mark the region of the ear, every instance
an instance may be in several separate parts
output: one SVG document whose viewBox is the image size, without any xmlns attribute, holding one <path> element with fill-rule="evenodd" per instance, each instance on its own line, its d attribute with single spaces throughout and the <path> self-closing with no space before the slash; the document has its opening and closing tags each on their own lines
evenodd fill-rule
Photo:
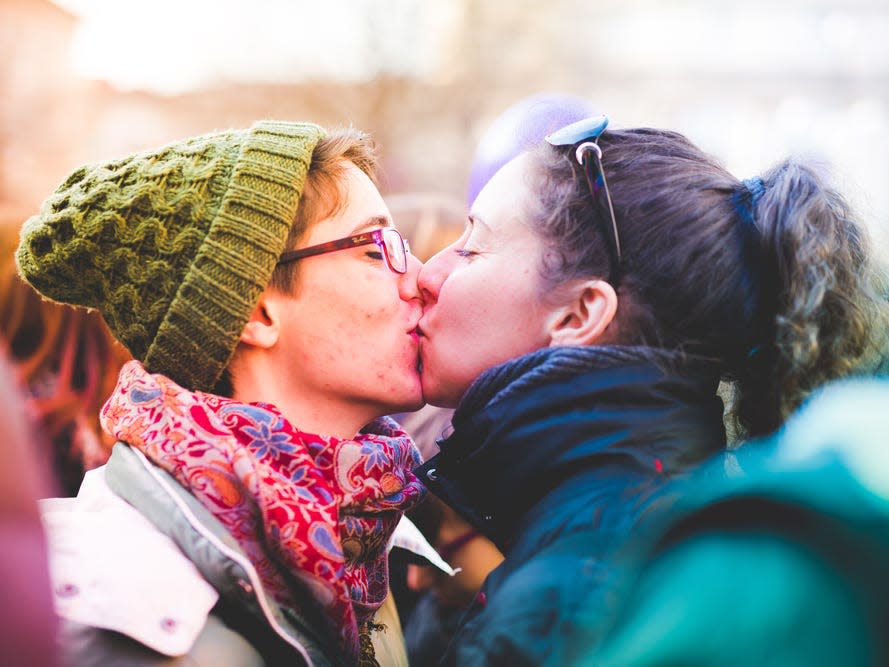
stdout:
<svg viewBox="0 0 889 667">
<path fill-rule="evenodd" d="M 272 347 L 277 343 L 280 333 L 280 319 L 279 315 L 280 297 L 267 288 L 262 294 L 241 333 L 240 342 L 253 347 L 266 349 Z"/>
<path fill-rule="evenodd" d="M 618 300 L 616 292 L 610 283 L 600 280 L 591 280 L 582 282 L 571 287 L 569 299 L 565 306 L 556 310 L 549 326 L 550 345 L 581 346 L 593 344 L 602 334 L 612 321 L 616 313 Z"/>
</svg>

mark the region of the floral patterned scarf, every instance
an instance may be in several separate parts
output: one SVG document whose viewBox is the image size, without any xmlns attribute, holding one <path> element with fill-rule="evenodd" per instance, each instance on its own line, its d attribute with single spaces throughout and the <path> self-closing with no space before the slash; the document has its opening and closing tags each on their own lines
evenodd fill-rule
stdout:
<svg viewBox="0 0 889 667">
<path fill-rule="evenodd" d="M 257 403 L 246 404 L 206 393 L 188 391 L 162 375 L 149 374 L 137 360 L 124 365 L 114 392 L 102 410 L 101 421 L 106 432 L 138 449 L 187 488 L 228 528 L 256 567 L 267 591 L 282 605 L 304 610 L 307 594 L 320 606 L 346 653 L 357 661 L 360 628 L 384 601 L 388 588 L 387 543 L 403 511 L 417 504 L 424 490 L 411 471 L 420 458 L 410 438 L 391 419 L 378 419 L 354 439 L 344 440 L 300 432 L 273 405 Z"/>
</svg>

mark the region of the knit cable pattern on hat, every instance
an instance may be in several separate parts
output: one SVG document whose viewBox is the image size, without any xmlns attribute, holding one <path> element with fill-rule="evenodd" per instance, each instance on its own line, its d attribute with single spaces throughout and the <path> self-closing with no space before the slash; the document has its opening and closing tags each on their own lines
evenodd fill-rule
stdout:
<svg viewBox="0 0 889 667">
<path fill-rule="evenodd" d="M 117 338 L 152 372 L 164 374 L 188 389 L 211 390 L 228 364 L 249 315 L 269 281 L 293 223 L 313 150 L 325 131 L 312 124 L 263 121 L 248 130 L 219 132 L 185 140 L 109 163 L 83 167 L 74 172 L 24 225 L 16 258 L 21 276 L 43 295 L 58 302 L 98 309 Z"/>
</svg>

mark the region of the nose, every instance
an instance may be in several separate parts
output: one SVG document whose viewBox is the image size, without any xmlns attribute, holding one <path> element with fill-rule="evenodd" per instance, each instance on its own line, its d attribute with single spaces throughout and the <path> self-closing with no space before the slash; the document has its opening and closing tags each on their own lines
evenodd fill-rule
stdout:
<svg viewBox="0 0 889 667">
<path fill-rule="evenodd" d="M 399 294 L 402 300 L 409 301 L 420 297 L 420 292 L 418 286 L 418 276 L 423 265 L 421 261 L 412 254 L 407 254 L 407 269 L 405 273 L 398 276 L 398 282 Z"/>
<path fill-rule="evenodd" d="M 430 588 L 433 584 L 435 575 L 431 572 L 431 568 L 412 564 L 407 564 L 406 583 L 409 589 L 416 592 L 422 592 Z"/>
<path fill-rule="evenodd" d="M 430 259 L 423 265 L 418 277 L 418 288 L 425 304 L 436 302 L 441 286 L 448 275 L 447 256 L 448 247 L 438 253 Z"/>
</svg>

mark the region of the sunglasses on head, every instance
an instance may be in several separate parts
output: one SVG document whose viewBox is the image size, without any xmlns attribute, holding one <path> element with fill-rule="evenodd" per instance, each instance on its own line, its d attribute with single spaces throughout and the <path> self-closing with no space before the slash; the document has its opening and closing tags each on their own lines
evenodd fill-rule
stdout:
<svg viewBox="0 0 889 667">
<path fill-rule="evenodd" d="M 604 114 L 575 122 L 545 137 L 545 141 L 555 147 L 573 147 L 572 158 L 583 168 L 590 193 L 594 204 L 601 201 L 600 195 L 604 195 L 604 201 L 607 206 L 609 224 L 603 222 L 601 231 L 607 242 L 610 261 L 609 283 L 615 284 L 619 277 L 621 262 L 621 248 L 615 214 L 602 163 L 602 151 L 598 144 L 598 140 L 608 125 L 608 118 Z"/>
</svg>

